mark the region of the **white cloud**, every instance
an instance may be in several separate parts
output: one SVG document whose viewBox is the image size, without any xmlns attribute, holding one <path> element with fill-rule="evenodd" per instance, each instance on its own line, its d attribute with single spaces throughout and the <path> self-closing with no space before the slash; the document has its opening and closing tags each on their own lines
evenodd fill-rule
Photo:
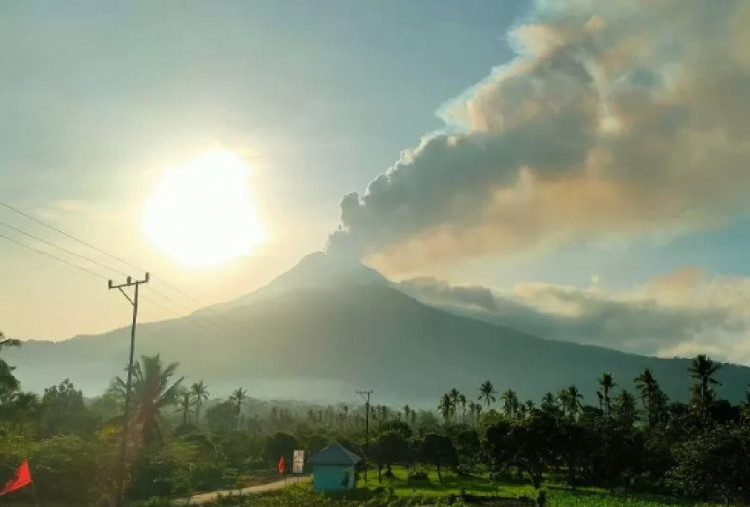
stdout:
<svg viewBox="0 0 750 507">
<path fill-rule="evenodd" d="M 584 289 L 550 284 L 530 283 L 515 284 L 511 290 L 450 286 L 434 279 L 401 282 L 401 287 L 408 293 L 428 303 L 467 313 L 542 337 L 602 346 L 638 353 L 670 357 L 707 353 L 719 359 L 750 365 L 750 277 L 709 276 L 695 268 L 684 268 L 627 291 L 610 291 L 599 285 Z"/>
</svg>

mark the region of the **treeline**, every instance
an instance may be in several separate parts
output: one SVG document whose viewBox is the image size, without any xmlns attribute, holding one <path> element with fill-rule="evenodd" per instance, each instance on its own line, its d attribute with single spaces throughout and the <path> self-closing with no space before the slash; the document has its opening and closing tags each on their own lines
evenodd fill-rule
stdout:
<svg viewBox="0 0 750 507">
<path fill-rule="evenodd" d="M 697 500 L 750 503 L 750 390 L 746 403 L 735 405 L 717 397 L 715 386 L 719 385 L 715 373 L 722 367 L 703 354 L 693 359 L 686 373 L 692 381 L 689 403 L 671 402 L 648 369 L 633 379 L 615 379 L 606 372 L 598 378 L 597 405 L 584 405 L 582 393 L 573 384 L 555 393 L 549 392 L 539 401 L 527 400 L 521 403 L 513 389 L 498 393 L 489 380 L 479 387 L 477 399 L 480 403 L 468 402 L 466 397 L 454 389 L 443 395 L 437 406 L 444 423 L 444 433 L 452 443 L 452 452 L 446 441 L 443 456 L 459 472 L 469 473 L 479 466 L 488 467 L 493 477 L 522 474 L 536 487 L 540 488 L 547 474 L 563 477 L 569 488 L 585 485 L 636 492 L 673 494 Z M 400 454 L 405 463 L 415 460 L 416 453 Z M 622 380 L 622 387 L 632 385 L 636 394 L 618 386 L 617 380 Z"/>
<path fill-rule="evenodd" d="M 225 400 L 210 399 L 210 385 L 202 381 L 190 382 L 178 375 L 178 364 L 165 362 L 157 355 L 143 357 L 134 365 L 126 467 L 125 496 L 132 500 L 189 495 L 196 492 L 232 488 L 278 479 L 276 464 L 282 454 L 291 467 L 293 449 L 304 449 L 309 457 L 333 441 L 340 441 L 357 450 L 365 432 L 365 407 L 327 406 L 286 402 L 264 402 L 249 397 L 247 389 L 239 387 Z M 126 381 L 115 376 L 107 392 L 90 401 L 68 380 L 47 388 L 42 395 L 22 391 L 13 368 L 0 358 L 0 483 L 10 478 L 20 462 L 29 459 L 34 486 L 14 492 L 12 497 L 22 502 L 63 502 L 72 505 L 112 505 L 117 493 L 119 445 L 121 441 Z M 371 416 L 371 427 L 375 432 L 394 416 L 391 409 L 380 406 Z M 437 418 L 428 411 L 418 411 L 411 417 L 437 428 Z M 0 356 L 3 347 L 21 346 L 18 341 L 0 335 Z"/>
<path fill-rule="evenodd" d="M 601 374 L 595 405 L 587 405 L 577 386 L 568 386 L 537 400 L 521 401 L 511 389 L 499 393 L 489 380 L 471 394 L 452 389 L 439 399 L 434 410 L 418 410 L 408 407 L 333 405 L 329 406 L 260 402 L 239 387 L 225 400 L 211 400 L 209 384 L 178 377 L 178 365 L 165 363 L 159 356 L 142 357 L 134 368 L 126 466 L 125 494 L 130 500 L 183 496 L 197 492 L 237 487 L 278 478 L 276 467 L 280 455 L 291 465 L 293 449 L 304 449 L 309 456 L 336 440 L 367 459 L 374 480 L 384 480 L 393 465 L 407 466 L 410 481 L 426 480 L 428 467 L 436 469 L 440 479 L 446 470 L 461 474 L 489 473 L 492 481 L 523 478 L 542 489 L 547 478 L 565 482 L 571 488 L 587 485 L 630 491 L 673 494 L 698 500 L 750 503 L 750 402 L 736 406 L 716 396 L 718 364 L 703 355 L 695 358 L 687 372 L 693 384 L 688 403 L 670 401 L 648 369 L 634 379 L 617 379 Z M 37 500 L 64 502 L 74 505 L 111 505 L 116 496 L 125 382 L 115 377 L 109 389 L 96 399 L 86 400 L 68 379 L 46 389 L 41 396 L 22 391 L 11 366 L 0 359 L 0 482 L 8 478 L 21 460 L 29 458 Z M 20 501 L 33 501 L 32 491 L 21 490 L 12 494 Z M 0 335 L 0 348 L 20 345 Z"/>
</svg>

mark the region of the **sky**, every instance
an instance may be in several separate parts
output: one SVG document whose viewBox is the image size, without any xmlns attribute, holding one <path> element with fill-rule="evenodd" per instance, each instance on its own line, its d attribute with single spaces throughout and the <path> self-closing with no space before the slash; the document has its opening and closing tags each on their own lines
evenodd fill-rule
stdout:
<svg viewBox="0 0 750 507">
<path fill-rule="evenodd" d="M 315 2 L 278 2 L 3 2 L 0 6 L 0 201 L 132 263 L 128 265 L 90 249 L 10 210 L 0 206 L 0 234 L 88 267 L 95 276 L 0 238 L 0 328 L 10 337 L 57 340 L 127 325 L 131 308 L 119 294 L 107 290 L 106 279 L 143 275 L 132 266 L 145 267 L 154 275 L 140 312 L 144 320 L 168 318 L 208 304 L 234 299 L 267 283 L 310 252 L 325 248 L 356 256 L 396 281 L 428 276 L 445 300 L 464 305 L 454 288 L 485 288 L 493 297 L 487 311 L 540 334 L 643 353 L 669 355 L 707 351 L 722 359 L 750 364 L 750 317 L 744 309 L 750 286 L 746 256 L 750 227 L 744 190 L 750 178 L 750 61 L 747 56 L 750 2 L 568 0 Z M 218 148 L 238 155 L 250 168 L 249 189 L 265 239 L 248 254 L 213 267 L 187 267 L 157 248 L 144 232 L 144 210 L 164 174 Z M 91 257 L 108 267 L 83 262 L 3 224 Z"/>
</svg>

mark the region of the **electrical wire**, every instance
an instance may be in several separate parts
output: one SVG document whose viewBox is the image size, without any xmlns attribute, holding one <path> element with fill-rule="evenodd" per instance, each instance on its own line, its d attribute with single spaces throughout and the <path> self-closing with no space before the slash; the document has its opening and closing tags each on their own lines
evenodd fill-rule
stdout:
<svg viewBox="0 0 750 507">
<path fill-rule="evenodd" d="M 151 286 L 149 290 L 172 304 L 183 309 L 187 314 L 182 316 L 173 310 L 166 308 L 163 304 L 155 303 L 160 307 L 179 317 L 186 317 L 194 321 L 198 320 L 203 328 L 214 333 L 221 324 L 221 330 L 234 334 L 238 331 L 251 338 L 257 343 L 277 350 L 297 360 L 296 356 L 273 342 L 262 339 L 243 326 L 226 317 L 219 314 L 213 309 L 205 305 L 181 289 L 159 277 L 157 280 L 189 300 L 200 306 L 217 319 L 215 322 L 211 317 L 196 314 L 196 309 L 192 309 L 178 303 L 174 299 Z M 145 272 L 146 270 L 120 257 L 110 253 L 92 244 L 34 217 L 0 200 L 0 205 L 20 215 L 100 253 L 134 268 Z M 126 277 L 128 275 L 108 265 L 50 242 L 10 224 L 0 221 L 0 224 L 68 254 L 80 258 Z M 40 254 L 50 257 L 99 278 L 108 280 L 107 277 L 84 267 L 44 251 L 22 243 L 0 233 L 0 237 Z M 148 298 L 154 304 L 154 298 Z M 205 323 L 215 328 L 207 327 Z M 233 327 L 235 331 L 230 330 L 229 327 Z M 300 366 L 305 363 L 299 361 Z"/>
</svg>

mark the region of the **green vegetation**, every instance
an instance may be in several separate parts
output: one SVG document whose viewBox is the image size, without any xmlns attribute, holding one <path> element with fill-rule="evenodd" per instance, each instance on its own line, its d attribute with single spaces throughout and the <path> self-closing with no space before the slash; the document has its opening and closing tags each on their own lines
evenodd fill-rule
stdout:
<svg viewBox="0 0 750 507">
<path fill-rule="evenodd" d="M 693 505 L 695 501 L 748 503 L 750 496 L 750 401 L 735 406 L 715 394 L 717 363 L 700 354 L 684 372 L 692 382 L 690 403 L 670 402 L 649 369 L 628 381 L 604 372 L 598 378 L 599 406 L 585 405 L 583 393 L 574 384 L 544 395 L 539 402 L 519 400 L 513 388 L 497 391 L 490 381 L 483 382 L 473 394 L 451 388 L 435 403 L 436 411 L 375 405 L 371 407 L 369 445 L 365 445 L 366 411 L 361 407 L 262 402 L 249 396 L 245 387 L 237 387 L 226 400 L 209 399 L 209 386 L 201 380 L 189 384 L 178 374 L 179 366 L 155 356 L 142 356 L 133 369 L 132 408 L 128 424 L 126 462 L 126 499 L 134 505 L 167 505 L 171 499 L 271 482 L 280 479 L 276 467 L 281 455 L 290 467 L 294 449 L 305 449 L 308 457 L 335 440 L 367 459 L 371 472 L 365 484 L 361 468 L 357 488 L 342 495 L 325 496 L 312 492 L 309 484 L 253 496 L 216 499 L 215 505 L 377 505 L 469 504 L 490 501 L 500 505 L 531 505 L 546 498 L 546 505 Z M 112 506 L 117 495 L 119 445 L 122 435 L 125 382 L 117 376 L 103 395 L 90 401 L 67 379 L 45 389 L 42 396 L 22 391 L 11 366 L 0 358 L 0 483 L 9 477 L 22 459 L 29 459 L 35 484 L 11 494 L 21 504 Z M 0 347 L 19 345 L 0 336 Z M 626 390 L 631 382 L 639 397 Z"/>
</svg>

